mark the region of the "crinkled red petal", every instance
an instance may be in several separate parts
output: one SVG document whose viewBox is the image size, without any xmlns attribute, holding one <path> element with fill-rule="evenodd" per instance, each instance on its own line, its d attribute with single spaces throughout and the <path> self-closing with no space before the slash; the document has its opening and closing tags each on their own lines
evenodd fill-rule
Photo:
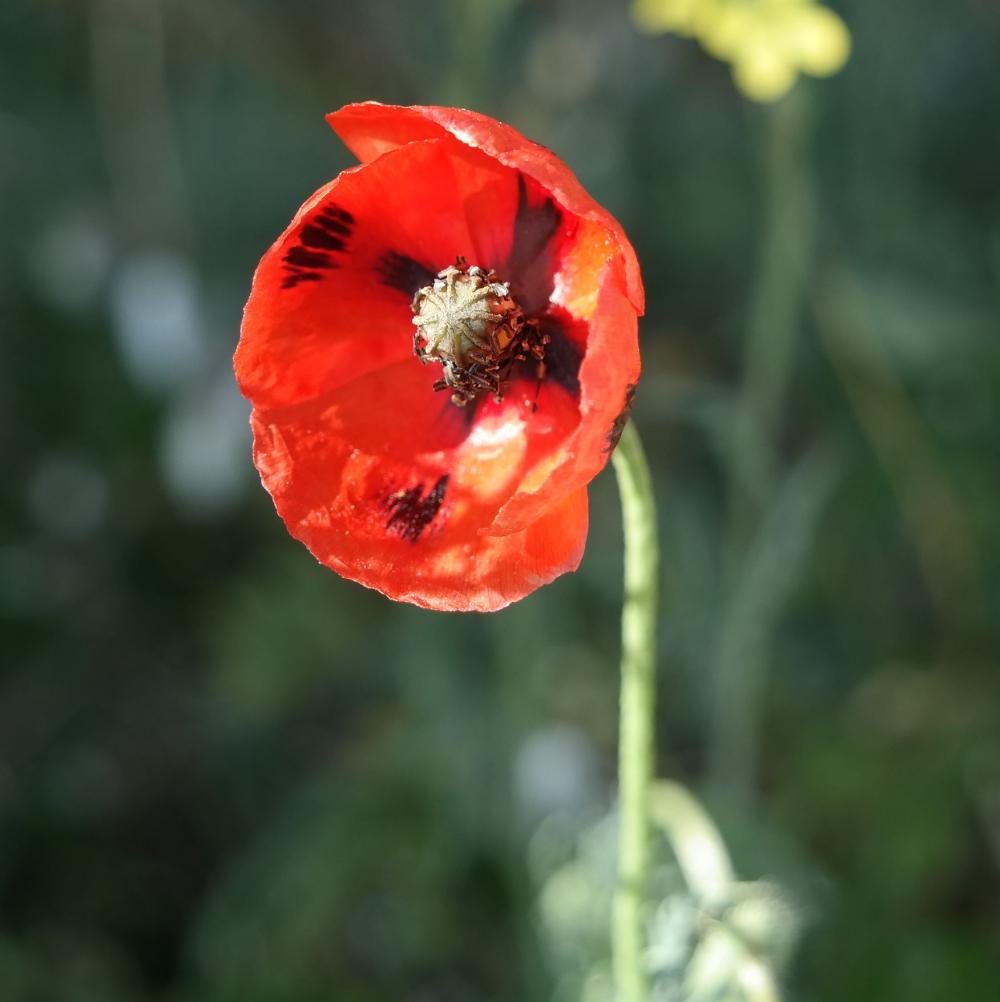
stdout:
<svg viewBox="0 0 1000 1002">
<path fill-rule="evenodd" d="M 544 459 L 522 477 L 517 492 L 502 505 L 486 532 L 500 534 L 518 531 L 536 519 L 547 507 L 584 486 L 605 466 L 628 418 L 640 370 L 637 314 L 623 291 L 618 261 L 611 260 L 593 285 L 597 301 L 587 321 L 586 350 L 579 369 L 579 421 L 571 433 Z"/>
<path fill-rule="evenodd" d="M 633 251 L 613 218 L 590 199 L 562 163 L 509 128 L 472 113 L 438 109 L 401 109 L 369 104 L 341 109 L 330 120 L 366 164 L 341 176 L 312 196 L 260 263 L 246 311 L 235 365 L 241 386 L 254 405 L 255 462 L 288 528 L 328 567 L 392 597 L 432 608 L 488 611 L 504 606 L 579 564 L 586 535 L 586 484 L 604 466 L 623 425 L 639 370 L 636 317 L 643 298 Z M 546 352 L 544 379 L 524 362 L 501 402 L 483 398 L 463 410 L 432 389 L 441 369 L 413 358 L 410 299 L 416 288 L 457 257 L 499 271 L 552 340 Z"/>
<path fill-rule="evenodd" d="M 552 236 L 550 258 L 527 272 L 544 277 L 551 308 L 577 331 L 578 367 L 573 376 L 580 418 L 570 434 L 524 470 L 519 487 L 482 531 L 490 535 L 518 532 L 553 504 L 587 484 L 606 463 L 627 416 L 640 371 L 637 320 L 644 300 L 635 254 L 617 221 L 585 192 L 570 170 L 547 150 L 527 140 L 510 127 L 476 113 L 455 109 L 427 107 L 403 108 L 370 102 L 345 107 L 327 119 L 352 151 L 372 167 L 401 143 L 415 142 L 430 135 L 428 124 L 476 149 L 480 149 L 528 177 L 543 194 L 551 196 L 564 222 Z M 532 212 L 540 213 L 539 195 L 529 193 L 528 225 Z"/>
<path fill-rule="evenodd" d="M 510 544 L 483 538 L 482 533 L 532 470 L 558 452 L 580 420 L 574 398 L 558 385 L 521 383 L 499 402 L 483 401 L 475 410 L 458 408 L 431 386 L 440 371 L 411 357 L 359 378 L 302 406 L 253 412 L 255 462 L 287 528 L 332 569 L 392 596 L 436 608 L 498 608 L 579 564 L 586 532 L 586 507 L 578 502 L 553 503 L 532 525 L 510 535 Z M 531 544 L 528 556 L 518 556 L 518 547 Z"/>
<path fill-rule="evenodd" d="M 363 162 L 373 161 L 391 149 L 410 142 L 432 138 L 436 135 L 448 134 L 534 179 L 552 194 L 561 205 L 576 216 L 602 224 L 613 237 L 623 258 L 626 293 L 640 316 L 644 308 L 644 294 L 638 262 L 633 249 L 618 221 L 591 198 L 568 167 L 546 148 L 528 140 L 512 127 L 471 110 L 432 106 L 405 107 L 364 102 L 346 106 L 328 115 L 327 120 L 351 151 Z"/>
<path fill-rule="evenodd" d="M 257 407 L 290 407 L 311 400 L 357 377 L 412 354 L 411 298 L 416 287 L 461 255 L 488 268 L 507 260 L 518 198 L 517 175 L 485 155 L 448 138 L 410 144 L 392 151 L 377 163 L 347 171 L 310 198 L 258 265 L 245 314 L 234 366 L 243 392 Z"/>
<path fill-rule="evenodd" d="M 344 390 L 345 399 L 332 402 L 328 410 L 280 424 L 255 410 L 252 417 L 255 462 L 279 512 L 291 534 L 303 542 L 319 560 L 342 575 L 394 598 L 438 610 L 489 611 L 499 609 L 578 566 L 583 553 L 587 528 L 587 500 L 585 488 L 554 505 L 526 529 L 505 536 L 483 537 L 479 530 L 496 509 L 496 496 L 510 476 L 510 452 L 523 448 L 523 442 L 504 440 L 504 426 L 483 418 L 480 447 L 460 455 L 446 452 L 401 455 L 369 450 L 378 442 L 375 428 L 368 441 L 357 438 L 354 410 L 360 398 L 375 393 L 370 405 L 376 414 L 384 401 L 378 398 L 380 380 L 363 379 Z M 410 421 L 410 415 L 400 410 L 396 420 Z"/>
</svg>

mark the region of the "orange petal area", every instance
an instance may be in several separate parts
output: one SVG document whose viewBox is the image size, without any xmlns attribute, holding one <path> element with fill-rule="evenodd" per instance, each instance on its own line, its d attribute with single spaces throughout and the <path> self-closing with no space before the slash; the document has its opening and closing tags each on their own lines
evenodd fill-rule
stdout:
<svg viewBox="0 0 1000 1002">
<path fill-rule="evenodd" d="M 504 537 L 482 537 L 478 531 L 495 513 L 499 498 L 509 493 L 528 442 L 510 411 L 480 416 L 460 449 L 419 452 L 434 436 L 416 436 L 408 456 L 401 443 L 405 436 L 398 431 L 396 447 L 387 452 L 367 451 L 390 420 L 413 422 L 405 409 L 390 415 L 379 412 L 380 399 L 370 401 L 374 420 L 368 435 L 357 437 L 354 410 L 360 400 L 346 395 L 321 412 L 281 421 L 255 410 L 251 420 L 254 433 L 254 458 L 262 479 L 290 533 L 305 544 L 318 560 L 342 575 L 399 600 L 439 610 L 492 611 L 511 603 L 580 564 L 588 525 L 585 487 L 554 505 L 533 524 Z M 346 389 L 360 392 L 360 382 Z M 449 441 L 446 433 L 436 444 Z"/>
<path fill-rule="evenodd" d="M 641 314 L 644 308 L 644 293 L 637 258 L 622 228 L 615 218 L 593 200 L 567 166 L 547 149 L 528 140 L 513 128 L 481 114 L 469 110 L 430 106 L 402 107 L 366 102 L 346 106 L 327 116 L 327 120 L 351 151 L 364 162 L 373 161 L 401 145 L 434 137 L 435 126 L 443 134 L 450 134 L 462 142 L 533 178 L 549 191 L 563 207 L 578 216 L 602 224 L 612 235 L 623 258 L 625 291 L 635 310 Z"/>
<path fill-rule="evenodd" d="M 486 268 L 499 266 L 508 256 L 517 201 L 517 173 L 446 135 L 434 141 L 409 144 L 389 152 L 376 162 L 344 173 L 314 194 L 301 208 L 288 228 L 264 256 L 256 272 L 245 313 L 234 366 L 243 392 L 257 407 L 276 408 L 300 405 L 413 352 L 410 294 L 388 285 L 383 274 L 387 254 L 435 272 L 461 256 Z"/>
<path fill-rule="evenodd" d="M 619 256 L 617 244 L 613 234 L 601 223 L 580 219 L 571 239 L 564 243 L 557 273 L 554 277 L 553 302 L 565 308 L 573 317 L 588 321 L 595 312 L 602 287 L 602 277 L 610 261 Z"/>
<path fill-rule="evenodd" d="M 494 494 L 498 504 L 483 522 L 479 531 L 486 534 L 498 510 L 529 483 L 539 478 L 539 471 L 549 469 L 565 458 L 566 444 L 571 442 L 581 419 L 576 398 L 562 387 L 548 380 L 539 381 L 523 378 L 513 384 L 500 404 L 484 400 L 468 439 L 458 451 L 473 472 L 483 456 L 492 454 L 510 464 L 511 473 Z"/>
<path fill-rule="evenodd" d="M 620 260 L 612 260 L 606 264 L 597 286 L 598 292 L 589 323 L 585 354 L 580 367 L 579 422 L 574 432 L 523 475 L 517 492 L 503 504 L 487 531 L 495 535 L 518 532 L 541 516 L 547 508 L 583 487 L 606 465 L 631 402 L 631 396 L 640 374 L 637 313 L 626 295 Z M 577 302 L 584 293 L 569 283 L 561 286 L 557 275 L 556 291 Z"/>
</svg>

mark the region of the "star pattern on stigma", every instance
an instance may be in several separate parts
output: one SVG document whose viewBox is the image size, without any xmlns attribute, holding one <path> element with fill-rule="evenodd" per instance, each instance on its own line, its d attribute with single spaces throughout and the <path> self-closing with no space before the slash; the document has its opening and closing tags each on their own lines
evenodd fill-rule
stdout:
<svg viewBox="0 0 1000 1002">
<path fill-rule="evenodd" d="M 640 369 L 636 323 L 644 304 L 638 263 L 619 223 L 587 194 L 564 163 L 508 126 L 471 111 L 431 107 L 395 107 L 369 102 L 341 108 L 327 119 L 362 165 L 335 178 L 308 199 L 257 267 L 234 365 L 242 391 L 251 402 L 255 465 L 289 531 L 334 571 L 394 598 L 435 609 L 489 611 L 503 607 L 580 564 L 587 533 L 587 484 L 604 467 L 627 419 Z"/>
<path fill-rule="evenodd" d="M 544 377 L 545 346 L 550 338 L 534 321 L 527 321 L 510 294 L 509 284 L 497 281 L 494 271 L 485 272 L 477 266 L 467 267 L 460 256 L 454 265 L 442 270 L 432 283 L 418 290 L 411 305 L 418 331 L 414 336 L 414 354 L 424 363 L 434 360 L 442 363 L 443 377 L 432 384 L 435 390 L 450 390 L 452 404 L 465 406 L 484 392 L 491 394 L 498 404 L 510 384 L 510 375 L 515 364 L 535 358 L 539 380 Z"/>
</svg>

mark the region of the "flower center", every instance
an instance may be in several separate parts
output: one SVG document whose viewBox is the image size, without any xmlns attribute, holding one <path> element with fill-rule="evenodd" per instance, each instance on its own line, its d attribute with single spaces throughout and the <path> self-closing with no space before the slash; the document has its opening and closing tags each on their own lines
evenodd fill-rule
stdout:
<svg viewBox="0 0 1000 1002">
<path fill-rule="evenodd" d="M 514 363 L 533 357 L 538 361 L 540 377 L 543 373 L 544 346 L 549 338 L 540 334 L 535 324 L 525 320 L 523 313 L 510 294 L 509 283 L 497 281 L 496 273 L 473 266 L 467 267 L 460 257 L 456 263 L 440 271 L 433 283 L 418 290 L 413 300 L 414 354 L 424 363 L 434 360 L 442 365 L 443 378 L 434 383 L 435 390 L 450 390 L 453 404 L 464 406 L 483 393 L 491 393 L 496 401 L 502 399 Z"/>
</svg>

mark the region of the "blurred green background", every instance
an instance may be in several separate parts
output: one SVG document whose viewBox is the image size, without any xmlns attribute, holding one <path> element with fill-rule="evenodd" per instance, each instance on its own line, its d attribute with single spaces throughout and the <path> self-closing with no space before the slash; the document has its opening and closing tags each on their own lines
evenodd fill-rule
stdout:
<svg viewBox="0 0 1000 1002">
<path fill-rule="evenodd" d="M 0 8 L 0 847 L 0 998 L 5 1002 L 268 1002 L 600 999 L 601 908 L 589 938 L 564 927 L 589 914 L 590 876 L 567 890 L 565 865 L 577 852 L 597 872 L 612 864 L 605 815 L 613 802 L 621 545 L 615 484 L 609 471 L 593 483 L 591 541 L 581 570 L 495 616 L 439 615 L 393 604 L 324 570 L 286 534 L 250 464 L 247 407 L 234 388 L 230 361 L 254 263 L 309 193 L 352 162 L 321 116 L 350 100 L 458 104 L 493 114 L 554 149 L 624 224 L 642 260 L 650 305 L 641 329 L 645 370 L 635 410 L 657 481 L 664 558 L 658 770 L 694 788 L 713 814 L 741 877 L 781 888 L 767 947 L 786 943 L 782 988 L 787 999 L 986 1002 L 1000 997 L 1000 403 L 1000 6 L 990 0 L 835 3 L 854 36 L 851 62 L 831 81 L 804 81 L 775 106 L 752 105 L 734 89 L 728 69 L 687 40 L 639 35 L 624 4 L 604 0 L 281 2 L 276 0 L 5 0 Z M 684 965 L 703 922 L 661 922 L 659 950 Z M 661 846 L 664 887 L 675 870 Z M 704 998 L 741 998 L 729 985 Z M 664 981 L 658 999 L 684 998 Z"/>
</svg>

